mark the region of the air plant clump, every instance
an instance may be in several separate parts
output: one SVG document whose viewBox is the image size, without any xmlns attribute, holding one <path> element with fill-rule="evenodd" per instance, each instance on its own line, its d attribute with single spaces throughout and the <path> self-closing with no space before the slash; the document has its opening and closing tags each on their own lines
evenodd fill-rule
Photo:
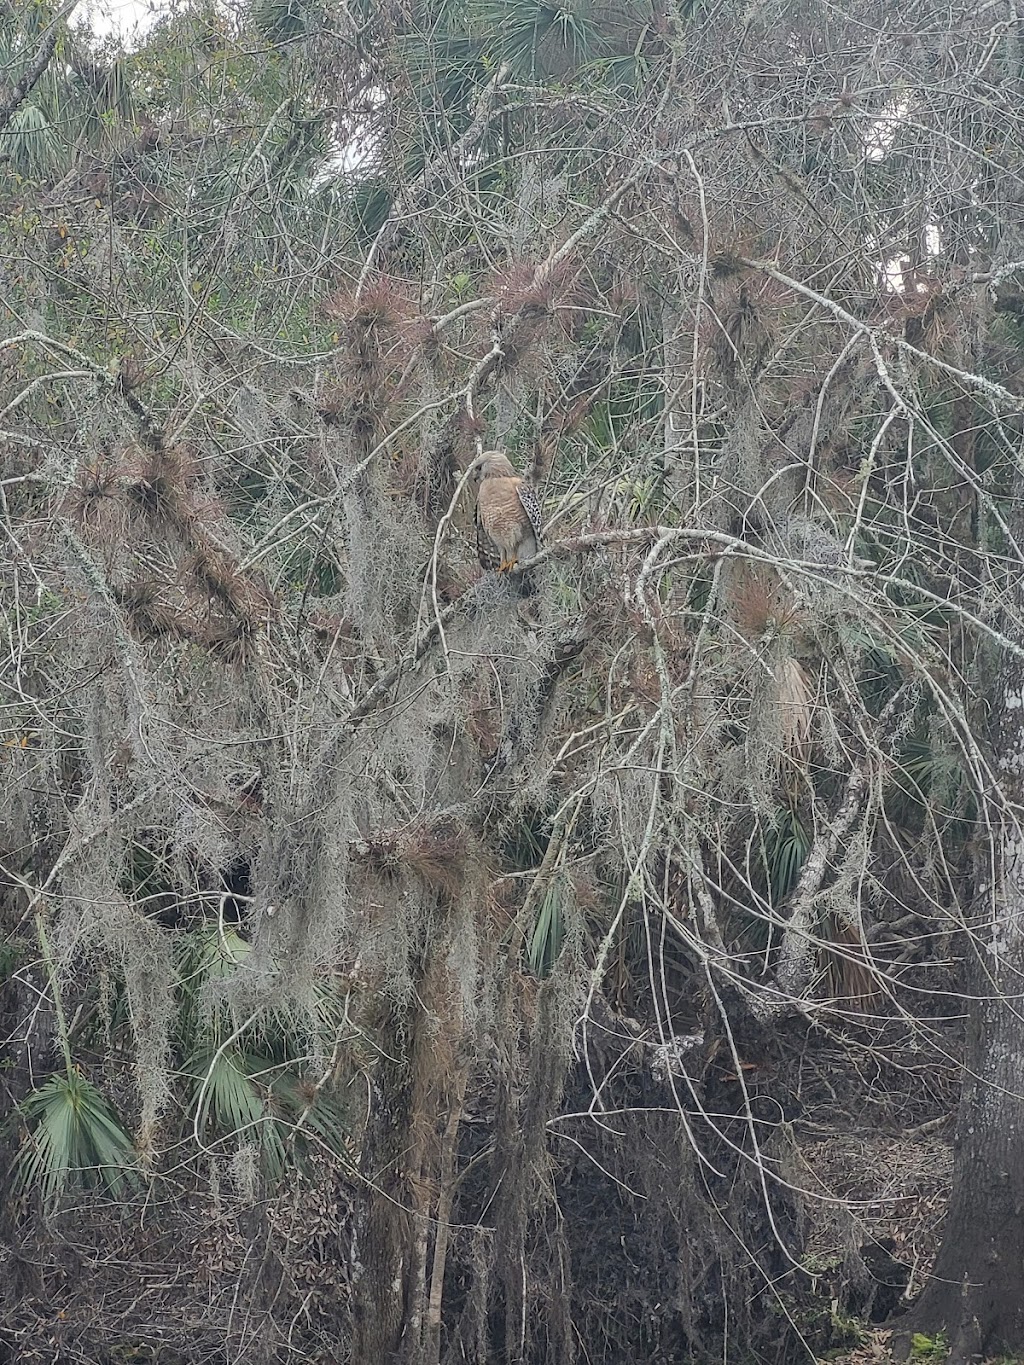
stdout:
<svg viewBox="0 0 1024 1365">
<path fill-rule="evenodd" d="M 454 899 L 463 884 L 466 862 L 472 854 L 469 832 L 454 815 L 442 815 L 428 821 L 418 821 L 407 829 L 376 833 L 361 841 L 357 847 L 357 856 L 362 863 L 377 876 L 393 879 L 409 871 L 429 887 Z"/>
<path fill-rule="evenodd" d="M 112 589 L 113 595 L 124 609 L 133 628 L 142 639 L 154 639 L 164 636 L 175 636 L 186 639 L 194 637 L 194 623 L 177 607 L 165 600 L 165 583 L 158 579 L 138 577 L 131 580 L 125 587 Z"/>
<path fill-rule="evenodd" d="M 144 363 L 135 355 L 127 355 L 122 357 L 118 365 L 117 382 L 123 392 L 128 393 L 144 385 L 149 377 Z"/>
<path fill-rule="evenodd" d="M 127 478 L 127 493 L 130 500 L 143 511 L 149 522 L 155 527 L 163 526 L 181 533 L 186 530 L 194 515 L 191 493 L 195 477 L 193 460 L 180 449 L 162 447 L 137 452 L 129 467 Z"/>
<path fill-rule="evenodd" d="M 323 307 L 327 315 L 340 329 L 339 339 L 349 347 L 354 376 L 363 367 L 377 364 L 392 350 L 407 328 L 419 321 L 420 315 L 406 282 L 396 277 L 384 275 L 371 279 L 361 287 L 347 288 L 337 291 Z"/>
<path fill-rule="evenodd" d="M 317 401 L 318 409 L 330 424 L 344 423 L 354 439 L 364 445 L 380 432 L 387 409 L 397 396 L 394 387 L 408 356 L 409 346 L 404 329 L 418 316 L 402 283 L 389 275 L 370 280 L 361 290 L 355 288 L 338 291 L 325 306 L 326 313 L 336 324 L 341 345 L 334 378 Z"/>
<path fill-rule="evenodd" d="M 486 291 L 494 296 L 503 317 L 519 316 L 523 319 L 550 315 L 564 295 L 565 288 L 579 267 L 566 258 L 551 266 L 546 263 L 537 264 L 525 261 L 510 263 L 494 274 Z"/>
<path fill-rule="evenodd" d="M 100 533 L 111 528 L 111 513 L 123 487 L 123 472 L 115 462 L 109 451 L 104 451 L 80 466 L 74 483 L 68 494 L 69 509 L 77 522 L 85 529 L 91 529 Z"/>
<path fill-rule="evenodd" d="M 733 384 L 741 373 L 751 377 L 758 372 L 773 345 L 773 330 L 771 314 L 754 281 L 745 275 L 735 279 L 730 278 L 729 285 L 722 290 L 714 311 L 703 318 L 705 343 L 712 371 L 726 383 Z"/>
<path fill-rule="evenodd" d="M 423 881 L 453 899 L 458 895 L 464 883 L 467 860 L 475 855 L 468 829 L 453 815 L 441 815 L 433 820 L 419 823 L 404 838 L 402 848 L 402 861 Z"/>
<path fill-rule="evenodd" d="M 187 569 L 203 586 L 213 600 L 234 615 L 247 619 L 251 617 L 258 601 L 266 605 L 266 596 L 253 581 L 239 569 L 238 565 L 225 549 L 197 536 L 197 543 L 187 562 Z"/>
<path fill-rule="evenodd" d="M 728 585 L 727 600 L 730 615 L 746 638 L 755 641 L 769 633 L 793 632 L 802 619 L 800 611 L 791 603 L 789 590 L 769 566 L 740 565 L 732 567 L 726 581 Z"/>
<path fill-rule="evenodd" d="M 360 841 L 354 850 L 355 856 L 375 875 L 388 879 L 397 876 L 402 863 L 400 836 L 396 831 L 374 833 Z"/>
<path fill-rule="evenodd" d="M 224 620 L 212 621 L 202 632 L 201 638 L 211 654 L 227 664 L 240 667 L 245 665 L 252 658 L 254 647 L 254 629 L 248 621 L 239 617 Z"/>
</svg>

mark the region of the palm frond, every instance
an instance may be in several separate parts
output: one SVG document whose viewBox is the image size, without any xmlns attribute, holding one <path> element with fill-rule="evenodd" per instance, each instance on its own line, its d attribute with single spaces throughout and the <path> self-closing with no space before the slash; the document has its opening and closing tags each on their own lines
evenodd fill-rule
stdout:
<svg viewBox="0 0 1024 1365">
<path fill-rule="evenodd" d="M 540 978 L 549 976 L 561 951 L 566 932 L 564 888 L 556 877 L 546 890 L 538 910 L 528 950 L 528 960 L 531 971 Z"/>
<path fill-rule="evenodd" d="M 778 812 L 775 823 L 765 839 L 765 855 L 772 902 L 777 907 L 795 886 L 810 848 L 810 839 L 796 811 L 790 807 L 783 807 Z"/>
<path fill-rule="evenodd" d="M 0 135 L 0 160 L 6 161 L 16 173 L 26 179 L 35 180 L 42 179 L 50 169 L 56 155 L 56 142 L 50 122 L 43 110 L 36 104 L 25 104 L 12 115 L 7 131 Z"/>
<path fill-rule="evenodd" d="M 309 5 L 303 0 L 259 0 L 255 10 L 254 18 L 258 32 L 267 42 L 281 46 L 296 42 L 306 35 L 310 22 Z"/>
<path fill-rule="evenodd" d="M 200 1137 L 205 1143 L 228 1138 L 253 1141 L 260 1133 L 266 1114 L 265 1105 L 252 1080 L 253 1074 L 265 1069 L 266 1059 L 244 1052 L 241 1048 L 231 1047 L 214 1052 L 198 1054 L 187 1064 L 186 1073 L 192 1089 L 192 1104 L 198 1106 L 195 1122 Z"/>
<path fill-rule="evenodd" d="M 74 1069 L 65 1074 L 56 1074 L 23 1100 L 18 1112 L 29 1130 L 14 1163 L 15 1183 L 19 1189 L 38 1188 L 45 1201 L 52 1202 L 71 1185 L 102 1186 L 117 1194 L 135 1182 L 132 1141 L 116 1112 L 95 1085 Z"/>
<path fill-rule="evenodd" d="M 186 1068 L 191 1090 L 190 1105 L 201 1141 L 208 1146 L 222 1145 L 231 1148 L 247 1144 L 258 1149 L 263 1173 L 272 1184 L 280 1179 L 288 1163 L 304 1155 L 303 1129 L 316 1136 L 321 1144 L 339 1156 L 347 1151 L 351 1125 L 331 1086 L 313 1087 L 306 1084 L 292 1066 L 236 1046 L 211 1054 L 195 1056 Z"/>
<path fill-rule="evenodd" d="M 523 77 L 563 76 L 567 71 L 604 55 L 607 46 L 591 5 L 571 2 L 551 3 L 547 0 L 480 0 L 473 10 L 474 25 L 479 31 L 488 35 L 492 54 L 495 59 L 506 63 Z"/>
</svg>

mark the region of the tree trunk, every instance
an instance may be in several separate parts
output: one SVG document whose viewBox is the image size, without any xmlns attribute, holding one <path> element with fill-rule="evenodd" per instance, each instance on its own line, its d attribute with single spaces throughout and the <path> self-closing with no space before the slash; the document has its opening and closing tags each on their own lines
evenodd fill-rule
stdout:
<svg viewBox="0 0 1024 1365">
<path fill-rule="evenodd" d="M 916 1325 L 929 1332 L 947 1331 L 952 1365 L 1000 1352 L 1018 1353 L 1024 1346 L 1024 1016 L 1020 1005 L 1024 980 L 1024 831 L 1020 824 L 1024 787 L 1024 661 L 1012 655 L 1003 662 L 993 723 L 993 742 L 1005 805 L 999 816 L 994 885 L 980 888 L 984 912 L 978 916 L 978 935 L 971 937 L 973 968 L 965 1079 L 958 1124 L 954 1181 L 943 1241 L 931 1280 L 915 1313 Z"/>
</svg>

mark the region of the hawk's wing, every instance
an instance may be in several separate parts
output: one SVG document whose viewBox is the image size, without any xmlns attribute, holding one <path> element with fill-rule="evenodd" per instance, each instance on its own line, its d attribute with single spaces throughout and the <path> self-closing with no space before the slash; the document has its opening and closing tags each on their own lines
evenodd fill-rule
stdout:
<svg viewBox="0 0 1024 1365">
<path fill-rule="evenodd" d="M 542 545 L 542 531 L 544 520 L 541 504 L 536 491 L 533 486 L 523 481 L 519 481 L 517 490 L 519 499 L 532 527 L 538 548 Z"/>
<path fill-rule="evenodd" d="M 497 569 L 502 560 L 501 548 L 489 533 L 478 510 L 476 516 L 476 536 L 478 556 L 480 563 L 485 569 L 492 570 Z"/>
</svg>

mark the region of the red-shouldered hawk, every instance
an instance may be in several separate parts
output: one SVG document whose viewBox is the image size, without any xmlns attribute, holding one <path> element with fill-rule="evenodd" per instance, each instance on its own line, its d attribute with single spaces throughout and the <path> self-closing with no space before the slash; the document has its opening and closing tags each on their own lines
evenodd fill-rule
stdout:
<svg viewBox="0 0 1024 1365">
<path fill-rule="evenodd" d="M 484 452 L 478 476 L 479 480 L 476 510 L 477 546 L 479 559 L 483 567 L 501 572 L 514 570 L 520 560 L 529 560 L 537 553 L 541 543 L 542 510 L 535 490 L 519 476 L 506 456 L 498 452 Z"/>
</svg>

